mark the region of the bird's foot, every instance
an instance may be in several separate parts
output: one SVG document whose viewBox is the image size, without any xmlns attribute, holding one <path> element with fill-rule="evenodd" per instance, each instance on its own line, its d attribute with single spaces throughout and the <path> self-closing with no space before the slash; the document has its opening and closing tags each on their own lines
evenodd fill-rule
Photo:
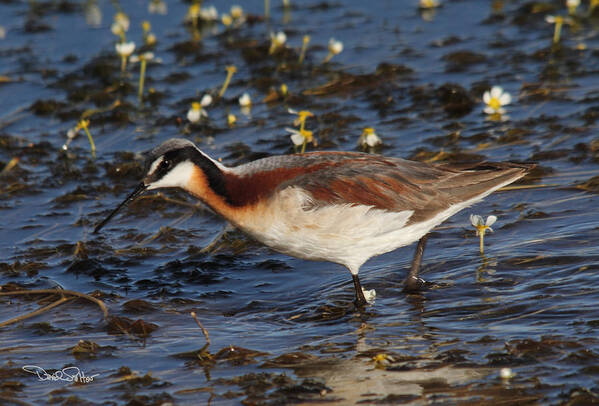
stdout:
<svg viewBox="0 0 599 406">
<path fill-rule="evenodd" d="M 358 295 L 354 301 L 354 305 L 359 308 L 362 308 L 367 305 L 373 305 L 376 297 L 376 291 L 373 289 L 369 290 L 361 289 L 362 295 Z"/>
<path fill-rule="evenodd" d="M 427 282 L 423 279 L 419 277 L 411 276 L 406 279 L 404 283 L 404 289 L 403 287 L 404 292 L 413 293 L 421 291 L 424 286 L 425 286 Z"/>
<path fill-rule="evenodd" d="M 376 293 L 375 289 L 368 290 L 362 289 L 363 294 L 365 299 L 368 304 L 374 304 L 375 299 L 376 297 Z"/>
</svg>

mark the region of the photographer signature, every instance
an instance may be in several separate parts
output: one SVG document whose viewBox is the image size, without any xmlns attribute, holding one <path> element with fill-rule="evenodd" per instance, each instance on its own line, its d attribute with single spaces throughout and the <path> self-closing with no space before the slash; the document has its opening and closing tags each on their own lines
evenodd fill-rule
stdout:
<svg viewBox="0 0 599 406">
<path fill-rule="evenodd" d="M 33 365 L 26 365 L 21 368 L 25 371 L 36 375 L 40 381 L 63 381 L 81 383 L 89 383 L 93 381 L 95 377 L 100 374 L 95 374 L 87 377 L 78 367 L 68 367 L 58 370 L 51 374 L 48 373 L 41 367 Z"/>
</svg>

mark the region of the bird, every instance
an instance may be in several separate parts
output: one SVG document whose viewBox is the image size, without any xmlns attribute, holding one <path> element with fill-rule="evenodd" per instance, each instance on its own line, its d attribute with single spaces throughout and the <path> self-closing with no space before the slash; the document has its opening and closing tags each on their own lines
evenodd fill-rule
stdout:
<svg viewBox="0 0 599 406">
<path fill-rule="evenodd" d="M 298 154 L 271 156 L 230 168 L 210 157 L 188 139 L 172 138 L 151 150 L 146 156 L 144 177 L 134 190 L 105 218 L 93 229 L 96 234 L 123 207 L 146 191 L 164 188 L 179 188 L 191 194 L 233 226 L 274 250 L 297 258 L 342 264 L 350 271 L 355 289 L 355 305 L 361 307 L 373 301 L 375 292 L 363 290 L 358 276 L 360 268 L 368 259 L 418 241 L 410 270 L 404 284 L 406 291 L 419 291 L 425 282 L 418 275 L 428 232 L 458 212 L 529 173 L 534 164 L 480 162 L 464 164 L 433 164 L 360 152 L 318 151 Z"/>
</svg>

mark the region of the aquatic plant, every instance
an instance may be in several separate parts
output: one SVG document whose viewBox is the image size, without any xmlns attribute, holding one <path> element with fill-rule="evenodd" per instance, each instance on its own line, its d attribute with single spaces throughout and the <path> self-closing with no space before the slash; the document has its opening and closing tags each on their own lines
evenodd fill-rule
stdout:
<svg viewBox="0 0 599 406">
<path fill-rule="evenodd" d="M 129 30 L 130 24 L 130 19 L 124 12 L 120 11 L 114 15 L 113 22 L 111 26 L 111 31 L 116 35 L 123 37 L 122 39 L 124 42 L 124 37 L 125 33 Z"/>
<path fill-rule="evenodd" d="M 564 24 L 571 24 L 572 22 L 571 18 L 561 16 L 559 15 L 555 16 L 549 15 L 544 18 L 547 23 L 554 24 L 554 28 L 553 43 L 555 45 L 559 44 L 560 41 L 562 28 Z"/>
<path fill-rule="evenodd" d="M 138 98 L 140 102 L 143 100 L 143 91 L 144 87 L 145 77 L 147 62 L 154 59 L 154 53 L 150 52 L 146 52 L 141 54 L 131 56 L 130 61 L 134 63 L 140 62 L 140 71 L 138 87 Z"/>
<path fill-rule="evenodd" d="M 505 367 L 500 369 L 500 375 L 501 379 L 506 380 L 508 380 L 516 376 L 516 373 L 513 372 L 511 368 L 510 368 Z"/>
<path fill-rule="evenodd" d="M 231 7 L 229 14 L 225 13 L 221 15 L 221 22 L 228 28 L 232 27 L 237 28 L 241 26 L 245 22 L 246 18 L 243 9 L 239 5 L 235 5 Z"/>
<path fill-rule="evenodd" d="M 240 106 L 248 108 L 251 107 L 252 103 L 251 97 L 250 97 L 249 93 L 245 92 L 239 97 L 238 101 Z"/>
<path fill-rule="evenodd" d="M 280 31 L 276 33 L 276 34 L 272 32 L 270 34 L 271 46 L 270 44 L 269 54 L 273 54 L 274 53 L 280 48 L 284 47 L 284 45 L 287 39 L 286 34 L 282 31 Z"/>
<path fill-rule="evenodd" d="M 374 128 L 370 127 L 366 127 L 363 131 L 359 138 L 358 143 L 363 148 L 373 148 L 383 143 L 380 138 L 375 132 Z"/>
<path fill-rule="evenodd" d="M 200 19 L 206 22 L 211 22 L 218 21 L 219 18 L 217 9 L 213 6 L 208 6 L 210 7 L 201 7 L 199 13 L 199 15 Z"/>
<path fill-rule="evenodd" d="M 149 47 L 155 45 L 156 41 L 156 37 L 151 31 L 151 25 L 149 21 L 143 21 L 142 23 L 142 27 L 143 43 L 147 46 Z"/>
<path fill-rule="evenodd" d="M 420 0 L 419 3 L 419 8 L 424 9 L 430 9 L 439 7 L 441 5 L 440 1 L 436 0 Z"/>
<path fill-rule="evenodd" d="M 200 12 L 201 8 L 200 3 L 196 1 L 194 1 L 189 7 L 186 14 L 184 18 L 185 21 L 189 21 L 191 22 L 194 29 L 197 29 L 198 25 L 198 20 L 200 16 Z"/>
<path fill-rule="evenodd" d="M 232 17 L 229 14 L 225 13 L 221 15 L 221 21 L 225 27 L 229 28 L 232 25 L 233 21 Z"/>
<path fill-rule="evenodd" d="M 309 35 L 304 35 L 303 37 L 301 50 L 300 53 L 298 60 L 298 64 L 302 64 L 305 57 L 306 51 L 311 38 Z"/>
<path fill-rule="evenodd" d="M 76 126 L 72 128 L 67 131 L 67 140 L 63 146 L 63 150 L 67 150 L 70 143 L 79 133 L 82 129 L 88 138 L 90 145 L 91 153 L 93 158 L 95 158 L 95 154 L 96 150 L 95 143 L 89 129 L 90 119 L 84 119 L 79 120 Z"/>
<path fill-rule="evenodd" d="M 333 56 L 340 54 L 343 50 L 343 43 L 340 41 L 336 40 L 332 37 L 329 41 L 328 48 L 329 52 L 328 54 L 323 61 L 323 63 L 326 63 L 330 61 Z"/>
<path fill-rule="evenodd" d="M 311 142 L 315 146 L 317 145 L 316 140 L 313 136 L 313 132 L 308 130 L 303 129 L 295 130 L 297 129 L 287 127 L 285 130 L 290 133 L 290 138 L 292 142 L 296 148 L 301 146 L 301 153 L 305 152 L 306 145 Z"/>
<path fill-rule="evenodd" d="M 135 49 L 135 44 L 132 40 L 128 42 L 122 42 L 115 44 L 115 48 L 117 53 L 121 58 L 121 71 L 125 73 L 128 58 L 131 56 Z"/>
<path fill-rule="evenodd" d="M 580 0 L 566 0 L 566 6 L 570 15 L 575 15 L 577 9 L 580 4 Z"/>
<path fill-rule="evenodd" d="M 221 98 L 223 97 L 228 87 L 233 74 L 237 72 L 237 68 L 233 65 L 228 65 L 230 66 L 226 66 L 227 75 L 223 84 L 218 94 L 218 97 Z"/>
<path fill-rule="evenodd" d="M 471 224 L 475 227 L 476 231 L 476 235 L 480 237 L 480 253 L 484 255 L 484 235 L 487 230 L 493 233 L 493 229 L 490 227 L 497 221 L 497 217 L 493 215 L 487 217 L 486 221 L 479 215 L 470 214 L 470 218 Z"/>
<path fill-rule="evenodd" d="M 187 118 L 191 123 L 195 123 L 199 121 L 203 117 L 208 117 L 208 113 L 204 108 L 211 104 L 213 100 L 211 95 L 205 94 L 202 98 L 200 102 L 194 102 L 190 108 L 187 113 Z"/>
<path fill-rule="evenodd" d="M 234 114 L 230 113 L 228 113 L 227 116 L 227 122 L 229 127 L 233 127 L 235 124 L 237 120 L 236 116 Z"/>
<path fill-rule="evenodd" d="M 485 91 L 483 95 L 483 100 L 486 105 L 484 109 L 485 114 L 494 115 L 496 114 L 501 115 L 506 114 L 506 110 L 502 107 L 511 103 L 511 95 L 503 90 L 503 88 L 498 86 L 493 86 L 490 91 Z"/>
<path fill-rule="evenodd" d="M 289 114 L 294 114 L 298 116 L 293 123 L 295 126 L 299 126 L 299 130 L 291 128 L 285 128 L 291 135 L 291 140 L 295 147 L 302 146 L 300 153 L 305 152 L 306 145 L 311 142 L 315 146 L 317 145 L 317 141 L 313 136 L 313 132 L 305 129 L 305 123 L 308 117 L 313 117 L 314 114 L 306 110 L 296 111 L 292 109 L 288 109 Z"/>
</svg>

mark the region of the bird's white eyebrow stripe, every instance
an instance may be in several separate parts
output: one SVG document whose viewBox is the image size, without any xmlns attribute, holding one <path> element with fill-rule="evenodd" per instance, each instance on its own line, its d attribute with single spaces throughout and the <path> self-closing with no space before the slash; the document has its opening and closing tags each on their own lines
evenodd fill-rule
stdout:
<svg viewBox="0 0 599 406">
<path fill-rule="evenodd" d="M 158 166 L 163 160 L 163 156 L 159 156 L 154 162 L 153 161 L 149 169 L 148 174 L 149 175 L 153 174 L 156 170 Z"/>
</svg>

